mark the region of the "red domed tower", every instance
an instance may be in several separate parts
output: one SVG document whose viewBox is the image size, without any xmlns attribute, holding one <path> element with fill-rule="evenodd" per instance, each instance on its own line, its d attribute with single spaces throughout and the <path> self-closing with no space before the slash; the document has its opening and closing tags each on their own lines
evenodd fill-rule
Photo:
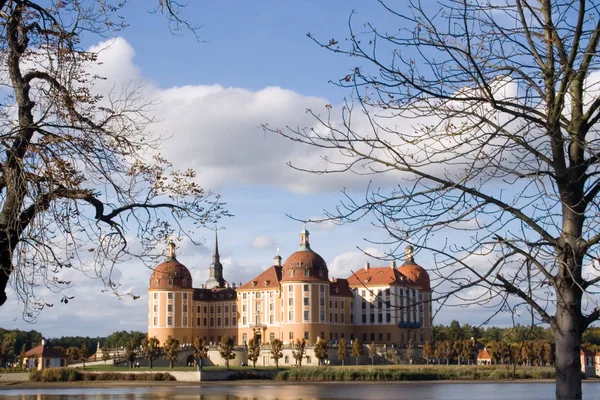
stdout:
<svg viewBox="0 0 600 400">
<path fill-rule="evenodd" d="M 429 275 L 425 269 L 419 265 L 415 263 L 413 253 L 413 247 L 409 245 L 406 248 L 405 263 L 398 268 L 399 272 L 406 277 L 415 285 L 419 287 L 422 292 L 431 292 L 430 281 Z"/>
<path fill-rule="evenodd" d="M 154 268 L 150 278 L 148 293 L 148 336 L 158 338 L 162 346 L 169 337 L 175 338 L 182 344 L 191 342 L 193 338 L 192 316 L 193 304 L 193 297 L 192 278 L 188 269 L 176 259 L 175 244 L 171 241 L 167 247 L 167 257 L 165 261 Z"/>
<path fill-rule="evenodd" d="M 412 314 L 412 324 L 417 323 L 419 328 L 423 330 L 423 334 L 424 340 L 433 340 L 432 333 L 432 328 L 433 324 L 432 317 L 432 302 L 431 304 L 432 292 L 430 282 L 430 278 L 426 270 L 415 262 L 413 253 L 414 249 L 411 245 L 407 245 L 405 255 L 405 263 L 398 268 L 398 272 L 408 279 L 408 285 L 417 289 L 412 291 L 414 297 L 410 301 L 412 305 L 408 314 Z M 413 341 L 418 337 L 413 331 Z"/>
<path fill-rule="evenodd" d="M 287 259 L 282 269 L 281 288 L 283 301 L 283 313 L 282 328 L 284 341 L 288 342 L 296 339 L 303 338 L 310 342 L 316 342 L 318 337 L 329 337 L 330 325 L 328 320 L 329 316 L 328 307 L 329 303 L 330 287 L 327 265 L 321 256 L 311 249 L 308 230 L 304 228 L 300 234 L 300 248 Z"/>
</svg>

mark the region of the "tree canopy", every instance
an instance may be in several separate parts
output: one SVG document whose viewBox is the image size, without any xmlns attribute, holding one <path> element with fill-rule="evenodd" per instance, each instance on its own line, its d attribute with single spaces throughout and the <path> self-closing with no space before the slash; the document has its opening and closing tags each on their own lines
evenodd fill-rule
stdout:
<svg viewBox="0 0 600 400">
<path fill-rule="evenodd" d="M 107 290 L 119 295 L 137 296 L 132 293 L 121 293 L 117 277 L 111 273 L 118 262 L 135 258 L 154 266 L 163 243 L 170 237 L 194 239 L 192 229 L 215 223 L 225 212 L 221 200 L 197 185 L 195 171 L 178 169 L 158 152 L 166 137 L 151 132 L 153 100 L 146 98 L 142 88 L 134 83 L 104 93 L 97 84 L 104 78 L 95 73 L 99 55 L 82 47 L 81 42 L 102 38 L 128 25 L 118 14 L 126 3 L 107 0 L 62 1 L 0 0 L 0 48 L 3 55 L 0 68 L 3 84 L 0 118 L 2 129 L 0 160 L 0 306 L 7 301 L 6 287 L 10 282 L 18 298 L 24 305 L 24 318 L 34 320 L 40 310 L 54 304 L 41 296 L 40 286 L 62 294 L 59 299 L 65 304 L 74 299 L 67 292 L 72 283 L 71 271 L 78 270 L 102 279 Z M 178 2 L 159 0 L 155 7 L 167 15 L 174 29 L 194 27 L 180 16 Z M 187 220 L 185 226 L 179 225 L 182 218 Z"/>
<path fill-rule="evenodd" d="M 556 348 L 557 399 L 581 399 L 580 348 L 583 331 L 600 316 L 596 294 L 599 281 L 600 221 L 597 216 L 600 188 L 600 146 L 598 124 L 600 117 L 599 67 L 600 17 L 596 1 L 508 0 L 500 2 L 448 1 L 408 1 L 400 5 L 380 0 L 382 9 L 394 22 L 381 27 L 367 22 L 356 30 L 355 15 L 350 20 L 348 38 L 314 39 L 317 44 L 333 52 L 345 55 L 354 63 L 351 73 L 343 72 L 337 84 L 352 89 L 352 96 L 340 108 L 327 104 L 323 110 L 308 110 L 316 118 L 314 127 L 272 129 L 296 142 L 321 149 L 327 166 L 317 169 L 312 165 L 293 165 L 298 169 L 318 173 L 352 172 L 372 176 L 373 181 L 362 198 L 346 191 L 343 202 L 325 217 L 338 223 L 353 222 L 366 217 L 385 232 L 384 240 L 371 239 L 388 246 L 392 258 L 407 245 L 435 254 L 435 268 L 431 271 L 437 300 L 447 305 L 469 304 L 488 307 L 491 319 L 497 312 L 530 313 L 534 322 L 544 322 L 553 328 Z"/>
</svg>

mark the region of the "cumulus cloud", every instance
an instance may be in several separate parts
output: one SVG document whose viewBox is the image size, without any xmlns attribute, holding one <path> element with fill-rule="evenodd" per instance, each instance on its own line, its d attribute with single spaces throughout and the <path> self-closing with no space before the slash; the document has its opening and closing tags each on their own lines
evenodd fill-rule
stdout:
<svg viewBox="0 0 600 400">
<path fill-rule="evenodd" d="M 265 249 L 272 248 L 276 245 L 275 244 L 274 240 L 270 237 L 262 235 L 255 237 L 252 243 L 252 247 L 260 249 Z"/>
<path fill-rule="evenodd" d="M 268 87 L 254 91 L 240 88 L 217 85 L 189 85 L 162 89 L 146 78 L 135 64 L 135 51 L 125 39 L 117 38 L 94 45 L 91 50 L 98 52 L 99 65 L 93 67 L 93 73 L 106 78 L 95 83 L 95 92 L 100 94 L 119 93 L 132 85 L 138 87 L 138 91 L 153 104 L 149 117 L 156 121 L 149 127 L 158 136 L 167 138 L 161 152 L 176 164 L 176 168 L 193 168 L 197 173 L 199 183 L 205 187 L 218 190 L 222 185 L 229 183 L 266 184 L 301 193 L 338 191 L 342 187 L 353 189 L 364 188 L 372 177 L 349 173 L 318 176 L 295 170 L 285 163 L 318 169 L 329 165 L 325 158 L 333 160 L 340 156 L 334 150 L 329 155 L 313 147 L 300 145 L 276 134 L 263 131 L 262 125 L 267 124 L 272 127 L 315 127 L 316 121 L 306 110 L 327 110 L 328 101 L 323 98 L 303 95 L 278 87 Z"/>
<path fill-rule="evenodd" d="M 385 264 L 385 262 L 374 259 L 373 257 L 383 257 L 384 255 L 381 251 L 375 248 L 367 248 L 363 252 L 359 251 L 347 252 L 339 255 L 334 258 L 332 262 L 328 264 L 329 274 L 330 278 L 346 278 L 352 275 L 352 273 L 364 268 L 368 261 L 373 266 L 381 266 Z M 368 256 L 367 254 L 374 256 L 372 257 Z"/>
</svg>

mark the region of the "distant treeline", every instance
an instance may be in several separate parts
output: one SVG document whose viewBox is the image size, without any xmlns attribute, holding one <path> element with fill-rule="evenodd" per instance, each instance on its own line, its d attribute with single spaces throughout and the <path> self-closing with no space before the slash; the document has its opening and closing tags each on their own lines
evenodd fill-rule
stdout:
<svg viewBox="0 0 600 400">
<path fill-rule="evenodd" d="M 512 327 L 501 328 L 492 326 L 487 328 L 472 326 L 468 324 L 460 325 L 459 321 L 453 320 L 449 326 L 439 325 L 434 326 L 433 333 L 433 338 L 435 342 L 442 341 L 449 341 L 454 342 L 462 340 L 466 340 L 475 339 L 479 342 L 485 344 L 489 342 L 504 342 L 509 344 L 520 343 L 527 341 L 546 341 L 553 343 L 554 337 L 550 328 L 546 328 L 539 326 L 527 326 L 518 324 Z M 600 346 L 600 328 L 596 327 L 590 327 L 584 332 L 582 343 L 587 347 L 591 347 Z"/>
<path fill-rule="evenodd" d="M 69 356 L 69 359 L 75 360 L 86 355 L 83 353 L 92 354 L 96 351 L 98 342 L 103 347 L 113 348 L 120 347 L 125 347 L 133 339 L 138 347 L 141 343 L 142 339 L 146 337 L 146 333 L 137 331 L 119 331 L 113 333 L 107 337 L 101 337 L 63 336 L 59 338 L 46 338 L 46 344 L 63 351 Z M 4 367 L 18 362 L 25 352 L 41 344 L 43 336 L 40 332 L 34 330 L 28 331 L 0 329 L 0 367 Z"/>
</svg>

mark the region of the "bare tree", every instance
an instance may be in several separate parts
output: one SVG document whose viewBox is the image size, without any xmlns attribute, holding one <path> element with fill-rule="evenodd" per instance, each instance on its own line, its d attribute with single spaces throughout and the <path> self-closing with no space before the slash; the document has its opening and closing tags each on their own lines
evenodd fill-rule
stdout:
<svg viewBox="0 0 600 400">
<path fill-rule="evenodd" d="M 169 362 L 169 368 L 173 368 L 174 364 L 180 351 L 180 344 L 178 340 L 170 337 L 165 341 L 163 348 L 165 360 L 166 358 Z"/>
<path fill-rule="evenodd" d="M 155 337 L 145 337 L 142 341 L 141 346 L 142 344 L 142 353 L 143 357 L 149 361 L 149 366 L 151 370 L 153 367 L 153 361 L 159 358 L 161 352 L 159 340 Z"/>
<path fill-rule="evenodd" d="M 221 341 L 219 345 L 219 352 L 220 356 L 224 359 L 225 363 L 225 369 L 229 369 L 230 364 L 230 360 L 235 359 L 236 355 L 234 351 L 234 344 L 233 339 L 227 336 L 224 336 Z"/>
<path fill-rule="evenodd" d="M 314 348 L 314 354 L 318 361 L 318 365 L 320 366 L 324 364 L 325 360 L 328 359 L 328 342 L 323 339 L 319 339 L 315 345 Z"/>
<path fill-rule="evenodd" d="M 338 358 L 341 362 L 343 367 L 348 351 L 348 346 L 346 341 L 345 338 L 341 338 L 338 345 L 338 350 L 337 352 Z"/>
<path fill-rule="evenodd" d="M 297 367 L 301 367 L 302 365 L 302 361 L 306 351 L 305 346 L 306 348 L 306 343 L 304 339 L 296 339 L 296 341 L 291 343 L 292 347 L 292 353 L 293 357 L 296 361 L 296 365 Z"/>
<path fill-rule="evenodd" d="M 146 98 L 141 86 L 133 84 L 104 94 L 93 86 L 104 78 L 93 73 L 98 55 L 81 47 L 82 38 L 102 38 L 127 24 L 118 16 L 122 3 L 103 0 L 40 2 L 25 0 L 0 0 L 0 73 L 5 97 L 0 106 L 1 146 L 0 155 L 0 306 L 7 301 L 6 288 L 10 281 L 18 297 L 24 304 L 24 318 L 34 320 L 40 310 L 53 304 L 39 296 L 39 287 L 44 286 L 61 293 L 72 284 L 62 273 L 74 269 L 102 278 L 108 290 L 120 295 L 119 286 L 111 272 L 115 263 L 135 257 L 152 266 L 158 257 L 154 249 L 170 236 L 192 236 L 187 230 L 193 223 L 198 227 L 214 223 L 224 214 L 221 201 L 196 185 L 194 171 L 178 171 L 158 151 L 164 138 L 147 130 L 154 101 Z M 173 23 L 184 24 L 173 1 L 159 0 L 158 6 Z M 60 301 L 67 304 L 73 297 L 65 293 Z M 185 218 L 190 226 L 183 227 L 177 222 Z M 128 242 L 129 237 L 138 237 L 135 246 Z"/>
<path fill-rule="evenodd" d="M 252 339 L 251 338 L 248 344 L 248 358 L 253 364 L 253 368 L 256 368 L 256 361 L 259 359 L 261 347 L 260 348 L 260 343 L 257 338 L 255 334 Z"/>
<path fill-rule="evenodd" d="M 208 358 L 209 347 L 207 341 L 197 336 L 193 341 L 193 354 L 199 371 L 202 371 L 203 365 L 203 359 Z"/>
<path fill-rule="evenodd" d="M 596 264 L 600 239 L 598 209 L 600 145 L 597 124 L 600 118 L 600 98 L 597 91 L 600 20 L 597 2 L 584 0 L 577 2 L 555 0 L 486 2 L 459 0 L 434 3 L 411 1 L 402 9 L 393 9 L 380 0 L 385 11 L 398 19 L 395 27 L 377 27 L 368 23 L 358 33 L 350 19 L 350 36 L 345 40 L 314 41 L 334 52 L 350 56 L 356 67 L 338 83 L 353 89 L 353 100 L 346 101 L 338 115 L 334 106 L 310 111 L 317 121 L 316 128 L 298 129 L 290 128 L 274 130 L 297 142 L 321 148 L 328 163 L 322 170 L 313 171 L 314 166 L 295 166 L 312 172 L 351 171 L 360 174 L 374 174 L 379 182 L 369 187 L 363 199 L 347 193 L 345 201 L 327 217 L 340 222 L 351 222 L 369 216 L 389 235 L 390 254 L 397 252 L 404 243 L 435 253 L 437 283 L 436 294 L 450 305 L 460 290 L 460 300 L 502 310 L 527 309 L 553 330 L 556 347 L 556 399 L 581 399 L 580 349 L 582 333 L 600 314 L 594 295 L 600 278 Z"/>
<path fill-rule="evenodd" d="M 279 365 L 278 366 L 279 361 L 283 356 L 283 343 L 282 341 L 278 339 L 274 339 L 271 343 L 271 349 L 270 347 L 271 354 L 271 358 L 275 361 L 276 369 L 278 369 Z"/>
</svg>

